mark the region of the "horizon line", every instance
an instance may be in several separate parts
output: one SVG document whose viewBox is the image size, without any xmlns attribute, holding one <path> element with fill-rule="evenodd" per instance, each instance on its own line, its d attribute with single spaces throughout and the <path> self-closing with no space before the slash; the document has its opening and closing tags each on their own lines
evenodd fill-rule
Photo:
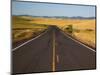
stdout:
<svg viewBox="0 0 100 75">
<path fill-rule="evenodd" d="M 40 14 L 40 16 L 34 15 L 27 15 L 23 14 L 23 15 L 12 14 L 12 16 L 28 16 L 41 17 L 85 17 L 86 19 L 86 16 L 48 16 L 46 15 L 41 16 Z M 87 16 L 88 17 L 97 17 L 95 16 Z"/>
</svg>

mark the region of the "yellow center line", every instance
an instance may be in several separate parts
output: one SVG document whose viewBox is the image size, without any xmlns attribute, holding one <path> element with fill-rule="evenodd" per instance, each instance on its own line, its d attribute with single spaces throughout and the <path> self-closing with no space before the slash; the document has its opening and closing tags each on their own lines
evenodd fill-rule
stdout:
<svg viewBox="0 0 100 75">
<path fill-rule="evenodd" d="M 53 56 L 52 67 L 52 71 L 55 72 L 55 66 L 56 68 L 55 63 L 55 32 L 53 30 Z"/>
</svg>

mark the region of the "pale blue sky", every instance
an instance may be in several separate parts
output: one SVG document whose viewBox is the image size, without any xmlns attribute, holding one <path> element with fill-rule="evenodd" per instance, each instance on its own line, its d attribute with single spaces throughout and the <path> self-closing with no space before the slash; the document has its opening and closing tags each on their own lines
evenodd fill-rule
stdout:
<svg viewBox="0 0 100 75">
<path fill-rule="evenodd" d="M 87 6 L 73 5 L 57 4 L 43 3 L 28 2 L 24 2 L 12 1 L 12 15 L 26 15 L 41 16 L 66 16 L 71 17 L 75 16 L 90 17 L 95 17 L 95 6 Z"/>
</svg>

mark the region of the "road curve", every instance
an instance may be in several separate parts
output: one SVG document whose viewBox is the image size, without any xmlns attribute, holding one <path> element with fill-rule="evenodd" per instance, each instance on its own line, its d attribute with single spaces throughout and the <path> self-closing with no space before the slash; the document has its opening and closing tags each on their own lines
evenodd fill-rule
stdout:
<svg viewBox="0 0 100 75">
<path fill-rule="evenodd" d="M 55 26 L 52 26 L 48 28 L 47 32 L 42 35 L 34 40 L 32 40 L 29 42 L 17 48 L 13 51 L 12 52 L 12 73 L 15 74 L 22 74 L 29 73 L 46 72 L 61 71 L 74 70 L 78 70 L 91 69 L 95 69 L 96 67 L 96 52 L 91 50 L 91 49 L 83 45 L 78 43 L 78 42 L 73 41 L 68 35 L 66 36 L 59 28 Z"/>
</svg>

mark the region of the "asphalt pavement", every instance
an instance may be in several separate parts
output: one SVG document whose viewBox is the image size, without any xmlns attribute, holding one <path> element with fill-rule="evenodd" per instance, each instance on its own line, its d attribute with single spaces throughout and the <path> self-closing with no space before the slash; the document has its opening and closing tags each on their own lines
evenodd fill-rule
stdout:
<svg viewBox="0 0 100 75">
<path fill-rule="evenodd" d="M 21 45 L 18 46 L 13 49 L 12 50 L 12 73 L 15 74 L 19 74 L 32 73 L 49 72 L 61 71 L 76 70 L 81 70 L 96 69 L 96 51 L 93 49 L 88 47 L 83 44 L 82 44 L 68 35 L 66 34 L 61 30 L 57 27 L 55 26 L 51 26 L 43 33 L 42 33 L 38 36 L 37 37 L 30 40 L 26 42 Z"/>
</svg>

